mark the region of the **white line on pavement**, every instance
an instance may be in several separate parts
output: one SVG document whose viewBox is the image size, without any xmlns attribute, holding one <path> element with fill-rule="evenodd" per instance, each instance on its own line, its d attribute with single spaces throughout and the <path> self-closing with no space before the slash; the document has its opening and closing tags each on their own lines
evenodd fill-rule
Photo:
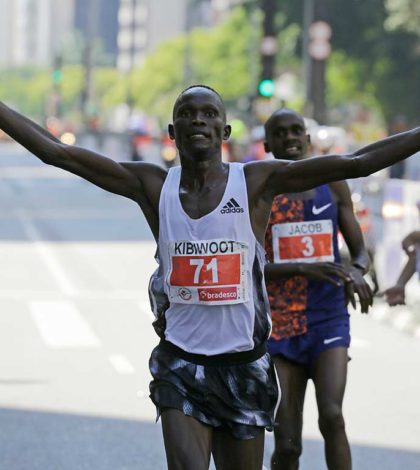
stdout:
<svg viewBox="0 0 420 470">
<path fill-rule="evenodd" d="M 2 167 L 0 170 L 0 178 L 20 179 L 27 178 L 27 179 L 42 178 L 74 179 L 78 177 L 70 173 L 55 167 L 45 166 L 9 166 L 7 167 Z"/>
<path fill-rule="evenodd" d="M 34 321 L 46 345 L 51 348 L 99 348 L 101 343 L 89 325 L 72 302 L 66 301 L 33 301 L 28 304 Z"/>
<path fill-rule="evenodd" d="M 36 227 L 30 219 L 25 213 L 20 212 L 19 217 L 25 232 L 28 238 L 33 244 L 33 245 L 38 252 L 63 294 L 67 296 L 74 296 L 77 294 L 77 290 L 64 271 L 57 260 L 52 251 L 45 242 L 41 241 L 43 240 Z"/>
<path fill-rule="evenodd" d="M 79 208 L 75 209 L 71 208 L 49 209 L 36 208 L 31 211 L 31 215 L 39 219 L 54 219 L 61 220 L 84 219 L 102 218 L 123 219 L 128 219 L 133 217 L 133 213 L 132 210 L 120 210 L 116 213 L 115 211 L 108 209 Z M 10 218 L 10 216 L 15 216 L 19 217 L 22 213 L 22 210 L 15 210 L 11 212 L 9 208 L 0 209 L 0 218 Z M 12 191 L 7 191 L 13 195 Z M 7 185 L 5 189 L 9 189 Z"/>
<path fill-rule="evenodd" d="M 109 355 L 109 360 L 112 365 L 117 372 L 118 373 L 123 375 L 127 375 L 134 374 L 135 370 L 133 366 L 128 359 L 124 356 L 120 354 Z"/>
</svg>

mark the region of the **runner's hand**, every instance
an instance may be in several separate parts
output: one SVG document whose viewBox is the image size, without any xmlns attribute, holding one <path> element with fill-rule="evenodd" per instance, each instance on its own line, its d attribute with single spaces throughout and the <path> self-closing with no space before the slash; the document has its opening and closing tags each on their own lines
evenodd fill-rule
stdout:
<svg viewBox="0 0 420 470">
<path fill-rule="evenodd" d="M 415 245 L 420 242 L 420 231 L 414 231 L 410 233 L 402 240 L 402 247 L 408 256 L 409 255 L 413 253 L 415 249 Z"/>
<path fill-rule="evenodd" d="M 404 305 L 405 305 L 405 291 L 404 287 L 403 287 L 396 285 L 392 287 L 387 289 L 379 295 L 384 296 L 385 296 L 385 299 L 389 306 Z"/>
<path fill-rule="evenodd" d="M 369 309 L 373 303 L 373 293 L 369 285 L 365 280 L 362 273 L 358 268 L 354 267 L 348 268 L 348 272 L 350 279 L 345 285 L 347 303 L 350 302 L 354 309 L 356 306 L 356 302 L 355 293 L 358 296 L 362 313 L 368 313 Z"/>
<path fill-rule="evenodd" d="M 352 280 L 351 279 L 348 272 L 341 264 L 332 262 L 316 262 L 314 263 L 302 263 L 301 269 L 302 275 L 309 279 L 319 281 L 329 282 L 339 287 Z"/>
</svg>

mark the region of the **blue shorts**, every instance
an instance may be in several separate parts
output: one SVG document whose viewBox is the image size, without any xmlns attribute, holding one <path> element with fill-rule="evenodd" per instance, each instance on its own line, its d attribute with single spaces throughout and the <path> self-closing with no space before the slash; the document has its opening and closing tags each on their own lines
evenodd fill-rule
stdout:
<svg viewBox="0 0 420 470">
<path fill-rule="evenodd" d="M 270 339 L 267 344 L 268 350 L 272 356 L 281 355 L 294 362 L 304 365 L 311 366 L 321 352 L 329 349 L 341 347 L 348 348 L 350 345 L 350 333 L 349 322 L 344 320 L 342 324 L 311 326 L 308 331 L 304 334 L 278 340 Z"/>
</svg>

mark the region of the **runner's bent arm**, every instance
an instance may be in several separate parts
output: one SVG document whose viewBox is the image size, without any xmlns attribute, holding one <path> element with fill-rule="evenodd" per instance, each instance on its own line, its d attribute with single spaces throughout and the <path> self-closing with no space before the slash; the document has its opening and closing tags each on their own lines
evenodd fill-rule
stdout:
<svg viewBox="0 0 420 470">
<path fill-rule="evenodd" d="M 19 143 L 45 163 L 61 168 L 77 175 L 108 191 L 133 199 L 141 205 L 146 197 L 151 205 L 157 210 L 160 190 L 166 175 L 166 171 L 156 165 L 140 162 L 135 162 L 118 163 L 95 152 L 75 146 L 66 145 L 62 143 L 46 130 L 29 119 L 14 111 L 0 102 L 0 128 Z"/>
<path fill-rule="evenodd" d="M 340 181 L 329 184 L 334 193 L 337 201 L 338 211 L 338 223 L 340 230 L 349 249 L 351 257 L 351 264 L 359 269 L 364 274 L 366 274 L 369 268 L 370 260 L 368 252 L 365 245 L 362 231 L 354 212 L 353 202 L 352 202 L 350 190 L 347 183 L 343 181 Z"/>
<path fill-rule="evenodd" d="M 338 181 L 330 184 L 330 187 L 334 194 L 337 203 L 338 213 L 338 225 L 349 250 L 351 258 L 351 266 L 347 269 L 352 282 L 346 283 L 346 292 L 348 300 L 356 307 L 354 293 L 358 293 L 362 313 L 367 313 L 373 302 L 373 293 L 368 283 L 364 280 L 363 276 L 368 270 L 370 262 L 369 256 L 364 241 L 363 235 L 358 221 L 355 215 L 349 187 L 347 183 L 343 181 Z"/>
<path fill-rule="evenodd" d="M 416 244 L 420 244 L 420 231 L 416 230 L 408 234 L 402 241 L 402 247 L 407 254 L 415 250 L 415 246 Z"/>
<path fill-rule="evenodd" d="M 413 252 L 408 258 L 407 262 L 402 270 L 400 275 L 396 283 L 396 285 L 400 286 L 404 288 L 416 271 L 416 256 Z"/>
<path fill-rule="evenodd" d="M 402 270 L 400 275 L 395 285 L 387 289 L 379 295 L 384 295 L 388 304 L 391 306 L 401 305 L 405 305 L 405 287 L 408 282 L 416 271 L 416 257 L 415 252 L 410 252 L 408 259 Z"/>
<path fill-rule="evenodd" d="M 322 156 L 295 161 L 275 160 L 252 162 L 246 165 L 249 193 L 251 197 L 257 193 L 269 199 L 280 193 L 300 192 L 329 182 L 367 176 L 406 158 L 420 150 L 420 127 L 392 136 L 369 145 L 351 154 Z"/>
</svg>

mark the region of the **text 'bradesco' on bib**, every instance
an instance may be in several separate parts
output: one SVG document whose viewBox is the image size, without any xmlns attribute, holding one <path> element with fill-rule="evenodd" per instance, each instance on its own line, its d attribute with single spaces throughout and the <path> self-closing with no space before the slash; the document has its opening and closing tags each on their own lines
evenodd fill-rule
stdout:
<svg viewBox="0 0 420 470">
<path fill-rule="evenodd" d="M 186 241 L 170 242 L 169 247 L 170 268 L 167 281 L 169 290 L 169 300 L 174 303 L 195 304 L 220 305 L 243 303 L 247 301 L 249 296 L 247 285 L 247 257 L 248 247 L 247 243 L 224 239 L 214 240 Z"/>
<path fill-rule="evenodd" d="M 307 262 L 334 261 L 333 242 L 333 224 L 331 220 L 316 220 L 318 221 L 294 222 L 272 225 L 273 257 L 275 263 L 290 262 Z"/>
</svg>

